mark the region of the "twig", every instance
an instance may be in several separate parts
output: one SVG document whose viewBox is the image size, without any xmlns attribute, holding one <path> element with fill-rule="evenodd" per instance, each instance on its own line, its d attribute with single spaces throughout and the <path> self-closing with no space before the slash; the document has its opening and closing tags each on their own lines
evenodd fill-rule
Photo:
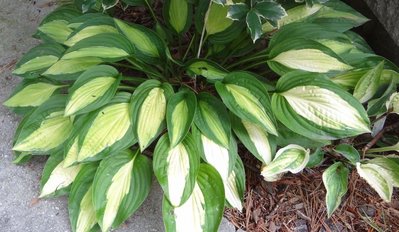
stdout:
<svg viewBox="0 0 399 232">
<path fill-rule="evenodd" d="M 385 132 L 390 131 L 399 127 L 399 122 L 396 123 L 386 127 L 383 129 L 362 149 L 362 157 L 364 160 L 366 152 L 372 147 L 381 139 Z"/>
</svg>

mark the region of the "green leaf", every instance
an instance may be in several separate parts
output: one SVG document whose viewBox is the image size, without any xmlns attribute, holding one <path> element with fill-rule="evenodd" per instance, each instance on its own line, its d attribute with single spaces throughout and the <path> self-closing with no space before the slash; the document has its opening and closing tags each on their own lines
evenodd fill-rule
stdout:
<svg viewBox="0 0 399 232">
<path fill-rule="evenodd" d="M 100 65 L 90 68 L 83 73 L 82 73 L 74 84 L 69 90 L 68 100 L 65 109 L 65 116 L 73 115 L 85 113 L 95 110 L 101 107 L 109 102 L 115 94 L 118 86 L 120 82 L 121 77 L 116 69 L 111 66 L 104 65 Z"/>
<path fill-rule="evenodd" d="M 328 218 L 330 218 L 333 212 L 338 208 L 341 203 L 342 197 L 346 194 L 348 187 L 348 179 L 349 169 L 344 166 L 341 162 L 336 162 L 324 171 L 322 177 L 324 185 L 327 191 L 326 198 L 326 202 Z"/>
<path fill-rule="evenodd" d="M 280 78 L 277 84 L 277 90 L 272 99 L 272 107 L 277 119 L 283 123 L 289 129 L 299 134 L 315 140 L 326 139 L 336 139 L 348 137 L 370 132 L 368 116 L 360 102 L 351 95 L 330 81 L 320 74 L 313 74 L 301 72 L 293 72 L 287 74 Z"/>
<path fill-rule="evenodd" d="M 191 24 L 192 12 L 192 3 L 186 0 L 167 0 L 164 4 L 164 19 L 165 17 L 167 23 L 173 28 L 176 33 L 180 34 L 184 34 L 189 28 Z"/>
<path fill-rule="evenodd" d="M 135 55 L 139 59 L 143 59 L 148 62 L 151 62 L 159 60 L 159 58 L 163 58 L 166 56 L 165 53 L 166 48 L 164 43 L 162 39 L 158 37 L 156 33 L 149 29 L 143 26 L 135 24 L 128 24 L 118 19 L 114 19 L 116 24 L 119 29 L 135 47 Z"/>
<path fill-rule="evenodd" d="M 228 73 L 229 72 L 216 63 L 210 60 L 200 59 L 192 59 L 186 66 L 186 70 L 189 75 L 191 76 L 198 75 L 205 77 L 209 82 L 213 82 L 218 80 L 222 80 Z"/>
<path fill-rule="evenodd" d="M 384 61 L 382 61 L 382 62 L 362 76 L 358 83 L 356 84 L 353 95 L 356 98 L 362 103 L 366 102 L 372 98 L 378 90 L 380 81 L 381 74 L 384 67 Z"/>
<path fill-rule="evenodd" d="M 181 142 L 184 138 L 188 132 L 193 122 L 197 106 L 197 102 L 195 94 L 190 90 L 183 90 L 171 96 L 167 103 L 166 118 L 168 133 L 171 145 L 172 148 Z"/>
<path fill-rule="evenodd" d="M 247 14 L 249 10 L 249 7 L 244 3 L 237 3 L 230 6 L 229 6 L 227 14 L 227 18 L 229 18 L 233 20 L 242 20 Z"/>
<path fill-rule="evenodd" d="M 55 85 L 50 83 L 33 81 L 35 82 L 22 82 L 21 86 L 17 87 L 15 91 L 10 98 L 6 100 L 3 104 L 8 107 L 36 107 L 41 105 L 49 99 L 57 89 L 65 87 L 61 85 Z"/>
<path fill-rule="evenodd" d="M 307 21 L 313 22 L 323 26 L 334 30 L 340 32 L 344 32 L 352 28 L 357 27 L 363 24 L 369 20 L 365 17 L 349 6 L 341 1 L 330 1 L 322 5 L 324 5 L 319 11 L 308 18 Z"/>
<path fill-rule="evenodd" d="M 284 173 L 289 171 L 292 173 L 298 173 L 304 169 L 309 160 L 309 155 L 310 151 L 300 146 L 292 144 L 278 150 L 273 161 L 269 164 L 264 166 L 261 171 L 261 175 L 263 176 L 266 181 L 274 181 L 278 179 L 280 174 L 281 175 Z"/>
<path fill-rule="evenodd" d="M 225 105 L 235 114 L 242 119 L 259 125 L 268 132 L 274 135 L 277 135 L 277 131 L 274 125 L 274 119 L 271 113 L 270 99 L 266 89 L 263 84 L 252 75 L 244 72 L 234 72 L 227 75 L 222 82 L 217 82 L 215 86 Z"/>
<path fill-rule="evenodd" d="M 14 151 L 41 153 L 47 152 L 58 147 L 66 141 L 72 132 L 72 127 L 73 119 L 69 117 L 64 117 L 65 96 L 55 95 L 47 101 L 47 103 L 40 106 L 36 109 L 29 116 L 23 124 L 22 128 L 21 128 L 13 148 Z"/>
<path fill-rule="evenodd" d="M 255 43 L 261 36 L 263 32 L 262 33 L 262 29 L 261 18 L 260 17 L 254 9 L 251 9 L 248 13 L 246 17 L 246 22 L 247 26 L 249 29 L 252 40 Z"/>
<path fill-rule="evenodd" d="M 111 103 L 92 113 L 90 119 L 84 126 L 79 136 L 79 152 L 77 158 L 78 162 L 94 160 L 100 159 L 108 154 L 112 154 L 128 147 L 137 142 L 132 132 L 132 124 L 129 110 L 129 103 L 125 102 L 119 102 L 117 103 Z"/>
<path fill-rule="evenodd" d="M 347 159 L 354 165 L 356 165 L 357 162 L 360 162 L 360 155 L 358 151 L 352 146 L 348 144 L 340 144 L 334 148 L 334 151 L 342 155 Z"/>
<path fill-rule="evenodd" d="M 205 136 L 217 144 L 225 148 L 229 148 L 229 143 L 231 131 L 231 126 L 228 113 L 225 107 L 221 101 L 215 97 L 210 94 L 204 92 L 197 95 L 197 103 L 198 101 L 197 111 L 194 118 L 194 123 L 201 131 Z"/>
<path fill-rule="evenodd" d="M 354 89 L 354 88 L 360 79 L 360 78 L 366 74 L 368 70 L 362 69 L 358 69 L 360 70 L 355 70 L 343 73 L 335 76 L 330 79 L 332 81 L 336 84 L 340 85 L 342 88 L 347 89 Z"/>
<path fill-rule="evenodd" d="M 165 127 L 165 120 L 167 105 L 167 100 L 173 93 L 173 89 L 169 83 L 162 83 L 156 80 L 147 80 L 136 89 L 132 97 L 130 105 L 132 118 L 134 123 L 134 135 L 138 140 L 141 151 L 145 150 L 159 135 Z"/>
<path fill-rule="evenodd" d="M 287 14 L 285 10 L 280 4 L 273 1 L 263 1 L 257 3 L 254 8 L 255 8 L 260 17 L 265 19 L 271 23 L 273 25 L 277 25 L 278 21 L 279 20 L 286 16 Z M 259 29 L 262 31 L 262 28 Z M 262 27 L 262 25 L 259 26 Z"/>
<path fill-rule="evenodd" d="M 70 47 L 75 45 L 78 42 L 82 40 L 96 35 L 112 33 L 116 35 L 118 31 L 115 27 L 114 23 L 113 18 L 106 16 L 101 16 L 99 17 L 95 17 L 87 20 L 74 30 L 74 31 L 64 43 L 66 45 Z"/>
<path fill-rule="evenodd" d="M 152 181 L 152 177 L 151 162 L 137 151 L 134 155 L 131 151 L 127 150 L 113 155 L 105 159 L 101 162 L 94 179 L 93 184 L 93 202 L 96 212 L 96 216 L 102 231 L 108 231 L 112 228 L 116 228 L 135 212 L 145 200 L 149 193 Z"/>
<path fill-rule="evenodd" d="M 325 153 L 324 152 L 321 148 L 317 148 L 310 156 L 309 160 L 306 166 L 307 168 L 311 168 L 319 166 L 323 162 Z"/>
<path fill-rule="evenodd" d="M 273 157 L 276 147 L 274 142 L 270 135 L 265 131 L 262 127 L 255 123 L 240 119 L 238 117 L 232 116 L 232 126 L 236 135 L 239 139 L 250 152 L 259 160 L 263 163 L 268 164 L 272 161 Z"/>
<path fill-rule="evenodd" d="M 367 105 L 367 112 L 369 116 L 374 116 L 385 113 L 386 112 L 392 108 L 394 111 L 394 104 L 390 106 L 388 101 L 392 96 L 396 90 L 396 84 L 392 80 L 386 88 L 386 86 L 387 85 L 380 84 L 379 91 L 378 90 L 375 96 L 379 98 L 370 100 Z M 380 95 L 380 91 L 384 90 L 384 86 L 385 87 L 385 91 L 383 91 L 382 95 Z"/>
<path fill-rule="evenodd" d="M 27 78 L 36 78 L 48 68 L 58 61 L 59 58 L 61 57 L 65 50 L 61 45 L 54 43 L 46 43 L 37 46 L 33 48 L 25 54 L 17 64 L 13 72 L 13 74 Z"/>
<path fill-rule="evenodd" d="M 222 218 L 224 206 L 224 197 L 225 199 L 223 184 L 219 175 L 214 168 L 205 164 L 201 164 L 199 170 L 196 182 L 192 193 L 188 200 L 182 205 L 178 207 L 173 207 L 165 197 L 163 201 L 163 210 L 162 208 L 164 222 L 166 230 L 171 232 L 178 231 L 196 231 L 213 232 L 217 231 Z"/>
<path fill-rule="evenodd" d="M 377 164 L 370 163 L 362 164 L 358 162 L 356 165 L 357 171 L 360 176 L 361 177 L 366 180 L 366 181 L 379 195 L 384 201 L 389 202 L 391 201 L 392 194 L 393 190 L 393 186 L 390 179 L 388 178 L 389 174 Z"/>
<path fill-rule="evenodd" d="M 182 142 L 173 147 L 170 145 L 168 136 L 166 134 L 160 138 L 155 149 L 154 154 L 153 166 L 154 172 L 164 192 L 165 197 L 169 200 L 170 204 L 176 207 L 185 203 L 192 193 L 195 184 L 200 162 L 200 157 L 198 149 L 195 142 L 190 134 L 187 135 Z"/>
<path fill-rule="evenodd" d="M 57 152 L 48 159 L 44 168 L 40 184 L 41 184 L 41 189 L 40 198 L 52 196 L 57 196 L 65 194 L 69 191 L 70 186 L 81 169 L 81 165 L 71 166 L 73 167 L 64 168 L 63 161 L 64 163 L 62 153 Z"/>
<path fill-rule="evenodd" d="M 95 57 L 100 58 L 104 61 L 110 61 L 112 62 L 120 60 L 134 54 L 134 48 L 129 41 L 122 35 L 117 34 L 113 33 L 104 33 L 102 34 L 94 35 L 94 36 L 83 39 L 67 50 L 61 59 L 64 60 L 76 59 L 90 57 Z"/>
<path fill-rule="evenodd" d="M 72 231 L 77 232 L 81 232 L 90 231 L 94 228 L 97 223 L 95 211 L 92 199 L 93 194 L 92 189 L 92 184 L 98 165 L 99 164 L 90 164 L 82 167 L 75 179 L 71 187 L 71 190 L 68 199 L 68 208 Z"/>
<path fill-rule="evenodd" d="M 219 5 L 219 4 L 212 3 L 209 8 L 206 14 L 205 18 L 205 29 L 208 35 L 212 35 L 221 32 L 225 31 L 228 28 L 233 24 L 233 20 L 227 18 L 228 6 Z"/>
</svg>

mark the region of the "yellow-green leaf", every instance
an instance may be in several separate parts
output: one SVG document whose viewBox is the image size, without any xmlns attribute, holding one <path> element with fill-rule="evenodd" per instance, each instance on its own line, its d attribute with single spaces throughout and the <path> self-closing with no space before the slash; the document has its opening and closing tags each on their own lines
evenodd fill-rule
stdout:
<svg viewBox="0 0 399 232">
<path fill-rule="evenodd" d="M 57 191 L 58 190 L 68 186 L 72 183 L 79 172 L 81 168 L 81 166 L 79 165 L 66 168 L 64 168 L 64 163 L 62 160 L 55 168 L 51 173 L 49 178 L 42 188 L 41 193 L 39 197 L 41 198 L 49 195 Z"/>
<path fill-rule="evenodd" d="M 56 75 L 71 74 L 80 72 L 85 70 L 90 67 L 100 63 L 102 62 L 102 60 L 98 58 L 92 57 L 85 57 L 85 58 L 66 60 L 60 60 L 50 67 L 47 71 L 43 73 L 44 76 L 49 75 Z"/>
<path fill-rule="evenodd" d="M 76 44 L 78 42 L 84 39 L 98 34 L 107 33 L 118 33 L 117 29 L 115 27 L 108 25 L 92 25 L 94 26 L 89 26 L 85 28 L 84 28 L 74 35 L 67 40 L 64 44 L 68 46 L 72 46 Z"/>
<path fill-rule="evenodd" d="M 164 90 L 161 88 L 153 88 L 148 94 L 141 106 L 140 109 L 137 122 L 137 137 L 139 141 L 141 151 L 144 150 L 158 133 L 159 129 L 165 118 L 166 110 L 166 98 L 164 94 Z"/>
<path fill-rule="evenodd" d="M 46 56 L 41 56 L 34 58 L 23 64 L 18 68 L 13 71 L 13 74 L 19 75 L 24 74 L 28 72 L 46 68 L 49 67 L 58 61 L 59 58 L 57 56 L 51 55 L 44 55 Z"/>
<path fill-rule="evenodd" d="M 82 161 L 86 159 L 94 156 L 113 144 L 123 138 L 131 125 L 129 110 L 129 103 L 118 103 L 106 107 L 99 112 L 91 125 L 91 126 L 84 138 L 78 155 L 78 161 Z"/>
<path fill-rule="evenodd" d="M 16 144 L 13 148 L 13 150 L 18 151 L 32 151 L 36 152 L 41 151 L 47 151 L 57 147 L 63 143 L 69 136 L 72 130 L 73 126 L 72 122 L 73 120 L 69 117 L 64 117 L 64 111 L 58 111 L 60 112 L 55 112 L 47 116 L 42 122 L 39 128 L 32 133 L 24 139 Z"/>
<path fill-rule="evenodd" d="M 72 115 L 76 112 L 82 109 L 88 105 L 92 103 L 104 95 L 114 83 L 117 80 L 113 77 L 98 77 L 86 83 L 73 92 L 67 104 L 65 111 L 65 115 Z"/>
<path fill-rule="evenodd" d="M 6 101 L 4 103 L 5 106 L 12 107 L 35 107 L 40 105 L 49 99 L 54 92 L 56 90 L 64 86 L 62 86 L 41 82 L 30 84 L 23 88 L 18 92 L 12 96 Z"/>
<path fill-rule="evenodd" d="M 38 28 L 38 30 L 42 32 L 59 43 L 63 43 L 67 40 L 68 36 L 72 33 L 72 28 L 71 30 L 68 26 L 68 22 L 64 20 L 53 20 L 53 21 L 45 23 Z"/>
<path fill-rule="evenodd" d="M 292 69 L 297 69 L 312 72 L 326 73 L 332 71 L 344 71 L 352 69 L 353 67 L 344 63 L 343 63 L 336 58 L 328 55 L 320 50 L 308 48 L 308 49 L 289 50 L 281 53 L 276 56 L 271 60 L 279 63 Z"/>
</svg>

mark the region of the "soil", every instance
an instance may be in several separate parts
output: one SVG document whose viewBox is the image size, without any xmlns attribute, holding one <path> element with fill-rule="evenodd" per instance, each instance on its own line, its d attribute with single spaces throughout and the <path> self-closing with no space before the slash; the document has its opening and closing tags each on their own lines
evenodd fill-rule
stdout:
<svg viewBox="0 0 399 232">
<path fill-rule="evenodd" d="M 328 159 L 319 167 L 311 169 L 306 169 L 298 175 L 286 174 L 278 181 L 272 183 L 264 181 L 260 174 L 261 163 L 254 158 L 245 148 L 239 145 L 239 153 L 245 165 L 246 173 L 246 190 L 244 200 L 244 209 L 240 212 L 234 209 L 226 209 L 224 215 L 239 231 L 261 232 L 266 231 L 295 231 L 299 232 L 316 231 L 324 232 L 337 231 L 399 231 L 399 194 L 397 189 L 394 190 L 391 204 L 384 202 L 378 195 L 363 179 L 359 177 L 355 169 L 350 172 L 348 192 L 344 197 L 340 206 L 331 217 L 327 218 L 325 203 L 325 196 L 326 192 L 322 182 L 322 173 L 332 162 Z M 149 11 L 144 7 L 128 7 L 127 9 L 115 8 L 114 16 L 127 21 L 144 25 L 150 28 L 155 27 Z M 162 5 L 159 1 L 155 1 L 155 14 L 162 19 Z M 390 117 L 386 125 L 398 124 L 398 117 Z M 391 135 L 399 135 L 399 130 L 397 126 L 392 130 L 385 133 Z M 360 141 L 370 141 L 371 137 L 359 137 Z M 364 146 L 366 142 L 359 142 Z"/>
</svg>

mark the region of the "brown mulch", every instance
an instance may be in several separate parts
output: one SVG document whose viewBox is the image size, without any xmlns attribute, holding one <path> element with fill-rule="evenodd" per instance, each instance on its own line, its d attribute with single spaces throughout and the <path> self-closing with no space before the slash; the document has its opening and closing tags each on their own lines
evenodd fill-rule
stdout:
<svg viewBox="0 0 399 232">
<path fill-rule="evenodd" d="M 242 212 L 232 209 L 225 210 L 224 216 L 239 229 L 252 232 L 275 231 L 297 231 L 301 232 L 314 231 L 399 231 L 399 193 L 395 190 L 391 203 L 385 203 L 371 187 L 353 171 L 350 176 L 348 192 L 343 199 L 341 205 L 328 220 L 325 205 L 325 196 L 326 192 L 322 182 L 322 172 L 326 167 L 314 169 L 305 169 L 301 174 L 293 175 L 287 174 L 279 181 L 270 183 L 263 180 L 259 173 L 259 163 L 247 153 L 242 157 L 246 167 L 247 178 L 244 208 Z"/>
</svg>

